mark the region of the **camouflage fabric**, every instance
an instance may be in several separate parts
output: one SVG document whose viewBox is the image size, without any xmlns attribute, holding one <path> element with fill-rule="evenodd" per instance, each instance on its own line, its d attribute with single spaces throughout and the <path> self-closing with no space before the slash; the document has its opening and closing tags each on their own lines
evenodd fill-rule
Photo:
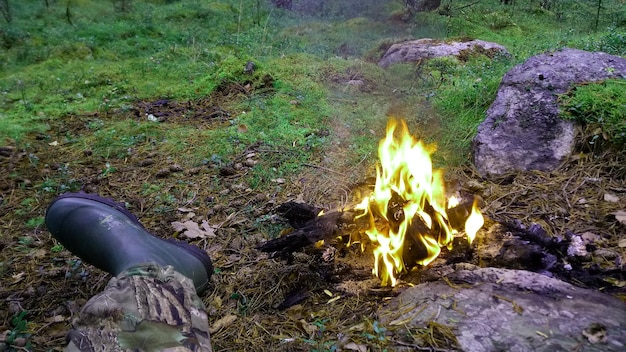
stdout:
<svg viewBox="0 0 626 352">
<path fill-rule="evenodd" d="M 212 351 L 210 341 L 208 321 L 204 305 L 196 293 L 192 280 L 175 271 L 171 266 L 163 267 L 152 264 L 145 264 L 128 269 L 109 281 L 104 291 L 89 300 L 78 317 L 73 321 L 71 330 L 68 334 L 68 345 L 65 351 L 147 351 Z"/>
</svg>

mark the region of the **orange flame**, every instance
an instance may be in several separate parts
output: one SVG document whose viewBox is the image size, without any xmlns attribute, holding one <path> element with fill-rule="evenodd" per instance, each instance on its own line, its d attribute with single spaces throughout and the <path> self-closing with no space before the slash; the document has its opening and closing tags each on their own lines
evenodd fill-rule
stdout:
<svg viewBox="0 0 626 352">
<path fill-rule="evenodd" d="M 377 166 L 377 176 L 374 191 L 355 208 L 365 211 L 360 217 L 368 216 L 369 228 L 365 231 L 374 246 L 373 252 L 375 260 L 373 272 L 382 280 L 381 285 L 396 285 L 398 275 L 405 270 L 405 254 L 407 243 L 415 243 L 418 248 L 411 248 L 423 252 L 415 259 L 415 264 L 427 265 L 438 256 L 442 246 L 450 247 L 456 231 L 448 224 L 446 210 L 448 200 L 446 199 L 442 171 L 433 169 L 430 156 L 435 151 L 434 147 L 425 145 L 410 135 L 406 123 L 402 120 L 391 119 L 387 125 L 386 137 L 379 143 L 380 166 Z M 482 224 L 482 216 L 474 203 L 471 215 L 466 224 L 466 231 L 470 244 Z M 377 228 L 375 217 L 383 219 L 384 228 Z M 400 128 L 397 139 L 393 136 L 400 121 Z"/>
</svg>

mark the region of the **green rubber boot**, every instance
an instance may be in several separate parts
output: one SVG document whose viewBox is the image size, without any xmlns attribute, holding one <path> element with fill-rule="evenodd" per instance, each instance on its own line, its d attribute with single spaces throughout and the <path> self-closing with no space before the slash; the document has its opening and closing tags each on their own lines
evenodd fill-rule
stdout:
<svg viewBox="0 0 626 352">
<path fill-rule="evenodd" d="M 197 293 L 206 287 L 213 272 L 213 267 L 210 259 L 206 252 L 195 246 L 179 241 L 161 239 L 149 233 L 141 224 L 135 216 L 122 206 L 110 200 L 94 194 L 78 193 L 67 193 L 55 199 L 47 209 L 45 223 L 52 235 L 66 248 L 84 261 L 115 276 L 127 269 L 140 264 L 153 263 L 163 266 L 171 265 L 178 272 L 193 280 Z"/>
</svg>

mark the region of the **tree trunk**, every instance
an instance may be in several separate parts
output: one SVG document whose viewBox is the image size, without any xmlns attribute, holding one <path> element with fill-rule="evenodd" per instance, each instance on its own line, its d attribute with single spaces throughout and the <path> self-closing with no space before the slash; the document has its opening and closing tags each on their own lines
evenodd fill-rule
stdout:
<svg viewBox="0 0 626 352">
<path fill-rule="evenodd" d="M 7 22 L 7 23 L 11 23 L 12 21 L 12 17 L 10 9 L 9 1 L 7 0 L 0 0 L 0 11 Z"/>
</svg>

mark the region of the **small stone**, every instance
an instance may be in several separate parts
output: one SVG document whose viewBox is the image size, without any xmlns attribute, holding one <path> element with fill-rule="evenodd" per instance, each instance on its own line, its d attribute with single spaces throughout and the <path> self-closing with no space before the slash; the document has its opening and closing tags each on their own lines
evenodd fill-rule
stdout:
<svg viewBox="0 0 626 352">
<path fill-rule="evenodd" d="M 604 194 L 604 200 L 608 202 L 611 202 L 616 203 L 620 201 L 620 198 L 617 196 L 609 193 L 605 193 L 607 194 Z"/>
<path fill-rule="evenodd" d="M 21 312 L 22 310 L 19 303 L 15 301 L 9 301 L 8 306 L 8 312 L 10 316 L 16 315 L 17 314 Z"/>
<path fill-rule="evenodd" d="M 27 342 L 26 338 L 22 337 L 18 337 L 14 339 L 12 345 L 16 347 L 25 347 Z"/>
</svg>

